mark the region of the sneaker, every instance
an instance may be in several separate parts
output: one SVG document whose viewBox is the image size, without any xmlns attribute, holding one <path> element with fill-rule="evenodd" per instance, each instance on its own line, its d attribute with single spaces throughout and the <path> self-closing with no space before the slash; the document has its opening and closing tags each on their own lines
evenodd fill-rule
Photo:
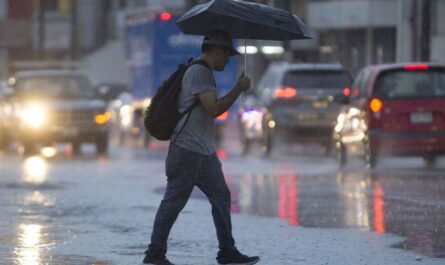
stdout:
<svg viewBox="0 0 445 265">
<path fill-rule="evenodd" d="M 235 250 L 228 252 L 224 252 L 220 250 L 218 253 L 217 260 L 219 264 L 230 265 L 251 265 L 256 263 L 261 259 L 257 256 L 253 256 L 251 257 L 241 254 L 236 248 Z"/>
<path fill-rule="evenodd" d="M 144 264 L 161 265 L 175 265 L 169 261 L 165 256 L 161 257 L 154 257 L 146 255 L 143 261 Z"/>
</svg>

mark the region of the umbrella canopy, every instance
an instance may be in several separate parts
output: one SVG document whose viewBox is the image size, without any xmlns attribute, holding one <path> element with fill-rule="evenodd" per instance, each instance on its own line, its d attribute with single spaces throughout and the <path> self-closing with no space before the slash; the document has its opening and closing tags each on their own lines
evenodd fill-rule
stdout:
<svg viewBox="0 0 445 265">
<path fill-rule="evenodd" d="M 302 39 L 310 39 L 312 37 L 308 30 L 301 20 L 296 16 L 287 11 L 262 4 L 232 0 L 213 0 L 207 3 L 195 6 L 181 17 L 176 23 L 185 34 L 204 35 L 211 31 L 219 29 L 228 32 L 235 39 L 283 40 Z"/>
</svg>

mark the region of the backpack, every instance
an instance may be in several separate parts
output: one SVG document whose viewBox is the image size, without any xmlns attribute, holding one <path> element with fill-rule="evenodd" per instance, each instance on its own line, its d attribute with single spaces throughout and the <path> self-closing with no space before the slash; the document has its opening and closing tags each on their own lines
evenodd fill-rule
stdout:
<svg viewBox="0 0 445 265">
<path fill-rule="evenodd" d="M 191 57 L 187 65 L 183 64 L 180 64 L 175 72 L 166 80 L 163 83 L 155 94 L 146 110 L 144 120 L 144 125 L 148 132 L 154 137 L 159 140 L 169 140 L 175 128 L 184 115 L 190 113 L 187 118 L 182 127 L 177 135 L 181 133 L 189 118 L 192 111 L 199 103 L 199 101 L 197 101 L 181 113 L 178 111 L 177 106 L 179 95 L 182 88 L 182 79 L 187 69 L 194 64 L 202 64 L 210 69 L 206 62 L 198 60 L 193 62 Z"/>
</svg>

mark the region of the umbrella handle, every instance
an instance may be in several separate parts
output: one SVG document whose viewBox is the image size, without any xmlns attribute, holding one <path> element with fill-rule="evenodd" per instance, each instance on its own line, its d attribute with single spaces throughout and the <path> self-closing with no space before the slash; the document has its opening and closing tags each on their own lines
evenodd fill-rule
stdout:
<svg viewBox="0 0 445 265">
<path fill-rule="evenodd" d="M 247 74 L 247 39 L 245 36 L 245 41 L 244 58 L 244 72 L 246 76 Z M 245 90 L 242 96 L 242 102 L 245 102 L 247 98 L 247 93 Z"/>
</svg>

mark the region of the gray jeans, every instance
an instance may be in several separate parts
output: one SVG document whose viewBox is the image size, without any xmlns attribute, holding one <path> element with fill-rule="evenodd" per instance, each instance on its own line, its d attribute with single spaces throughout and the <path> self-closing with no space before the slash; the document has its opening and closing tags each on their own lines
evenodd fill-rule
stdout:
<svg viewBox="0 0 445 265">
<path fill-rule="evenodd" d="M 170 145 L 166 162 L 166 173 L 168 180 L 166 191 L 157 212 L 151 237 L 151 243 L 147 252 L 150 255 L 161 256 L 166 254 L 167 248 L 167 241 L 170 231 L 180 212 L 186 204 L 190 196 L 195 185 L 206 195 L 212 207 L 212 214 L 217 234 L 220 249 L 233 249 L 235 244 L 232 234 L 232 229 L 230 209 L 231 203 L 230 192 L 225 181 L 222 170 L 222 166 L 216 154 L 208 155 L 203 155 L 183 148 L 176 145 Z"/>
</svg>

